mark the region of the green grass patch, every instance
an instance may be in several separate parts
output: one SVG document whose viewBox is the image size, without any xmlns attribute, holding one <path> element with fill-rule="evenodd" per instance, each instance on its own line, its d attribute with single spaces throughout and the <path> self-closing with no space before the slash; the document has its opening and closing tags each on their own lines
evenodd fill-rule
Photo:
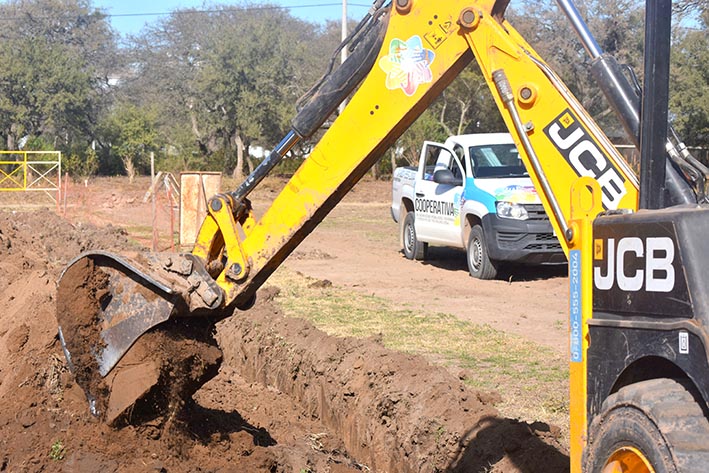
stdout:
<svg viewBox="0 0 709 473">
<path fill-rule="evenodd" d="M 380 334 L 386 347 L 399 351 L 422 355 L 431 361 L 445 366 L 456 374 L 463 374 L 465 382 L 476 389 L 499 392 L 503 400 L 498 406 L 503 415 L 530 421 L 542 421 L 556 424 L 563 428 L 568 424 L 568 365 L 563 357 L 549 349 L 517 336 L 496 330 L 489 326 L 462 321 L 453 315 L 436 312 L 434 308 L 429 312 L 400 309 L 388 300 L 337 287 L 312 287 L 314 280 L 281 267 L 272 277 L 270 283 L 282 289 L 277 301 L 287 315 L 309 320 L 326 333 L 337 336 L 367 337 Z"/>
</svg>

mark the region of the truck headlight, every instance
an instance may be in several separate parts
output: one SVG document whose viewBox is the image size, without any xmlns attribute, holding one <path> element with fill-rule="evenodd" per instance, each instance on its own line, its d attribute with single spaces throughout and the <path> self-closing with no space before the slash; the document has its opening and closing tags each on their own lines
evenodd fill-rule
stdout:
<svg viewBox="0 0 709 473">
<path fill-rule="evenodd" d="M 524 220 L 528 219 L 528 213 L 524 206 L 520 204 L 505 201 L 497 202 L 496 207 L 498 216 L 502 218 L 507 218 L 520 220 Z"/>
</svg>

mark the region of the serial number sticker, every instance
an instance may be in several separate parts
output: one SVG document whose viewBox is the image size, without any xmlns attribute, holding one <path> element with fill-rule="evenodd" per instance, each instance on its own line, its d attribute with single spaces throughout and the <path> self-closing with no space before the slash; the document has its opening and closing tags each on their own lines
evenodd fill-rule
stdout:
<svg viewBox="0 0 709 473">
<path fill-rule="evenodd" d="M 582 362 L 583 358 L 581 300 L 581 254 L 580 250 L 573 250 L 569 252 L 569 270 L 570 292 L 570 358 L 571 362 Z"/>
</svg>

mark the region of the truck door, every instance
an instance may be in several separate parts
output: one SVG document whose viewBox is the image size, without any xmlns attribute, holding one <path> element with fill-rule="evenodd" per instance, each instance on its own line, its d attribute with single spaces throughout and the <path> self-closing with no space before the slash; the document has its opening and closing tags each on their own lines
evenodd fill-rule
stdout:
<svg viewBox="0 0 709 473">
<path fill-rule="evenodd" d="M 419 177 L 416 182 L 415 193 L 415 226 L 417 237 L 422 241 L 459 247 L 463 247 L 460 222 L 461 197 L 465 180 L 465 172 L 460 160 L 452 151 L 440 143 L 424 142 L 419 167 Z M 448 179 L 444 182 L 440 179 L 434 181 L 434 175 L 437 170 L 449 170 Z"/>
</svg>

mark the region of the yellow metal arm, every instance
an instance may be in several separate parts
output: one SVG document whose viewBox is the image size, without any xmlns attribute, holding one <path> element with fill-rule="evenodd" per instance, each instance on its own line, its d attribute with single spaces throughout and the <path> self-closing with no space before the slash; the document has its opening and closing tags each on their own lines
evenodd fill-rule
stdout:
<svg viewBox="0 0 709 473">
<path fill-rule="evenodd" d="M 571 215 L 571 184 L 580 177 L 592 177 L 601 187 L 603 208 L 607 210 L 620 208 L 637 209 L 638 183 L 636 176 L 610 141 L 550 67 L 545 63 L 507 21 L 501 23 L 483 13 L 476 25 L 466 35 L 504 120 L 513 137 L 553 225 L 568 256 L 569 222 Z"/>
<path fill-rule="evenodd" d="M 211 266 L 215 257 L 224 258 L 223 252 L 214 250 L 215 233 L 222 233 L 228 259 L 217 279 L 226 292 L 225 304 L 247 305 L 258 288 L 393 143 L 475 56 L 504 119 L 518 146 L 521 155 L 566 251 L 570 216 L 570 185 L 580 176 L 592 177 L 600 183 L 605 209 L 637 208 L 637 180 L 614 147 L 556 75 L 503 17 L 508 1 L 409 2 L 407 8 L 392 7 L 385 37 L 375 63 L 345 109 L 260 219 L 251 221 L 247 229 L 238 218 L 232 223 L 223 208 L 217 213 L 211 210 L 194 251 Z M 223 203 L 236 215 L 240 201 Z"/>
<path fill-rule="evenodd" d="M 212 221 L 205 222 L 206 228 L 200 234 L 198 247 L 208 247 L 214 230 L 238 236 L 239 247 L 249 265 L 248 277 L 237 283 L 228 277 L 229 263 L 217 279 L 227 294 L 226 303 L 248 304 L 256 290 L 282 262 L 318 224 L 395 141 L 472 59 L 468 45 L 458 23 L 459 14 L 469 5 L 470 1 L 428 2 L 413 2 L 411 10 L 404 14 L 392 9 L 384 39 L 375 63 L 343 112 L 332 125 L 266 212 L 248 229 L 238 220 L 235 227 L 214 226 Z M 480 2 L 481 8 L 490 11 L 494 2 Z M 208 254 L 200 249 L 200 257 Z"/>
</svg>

